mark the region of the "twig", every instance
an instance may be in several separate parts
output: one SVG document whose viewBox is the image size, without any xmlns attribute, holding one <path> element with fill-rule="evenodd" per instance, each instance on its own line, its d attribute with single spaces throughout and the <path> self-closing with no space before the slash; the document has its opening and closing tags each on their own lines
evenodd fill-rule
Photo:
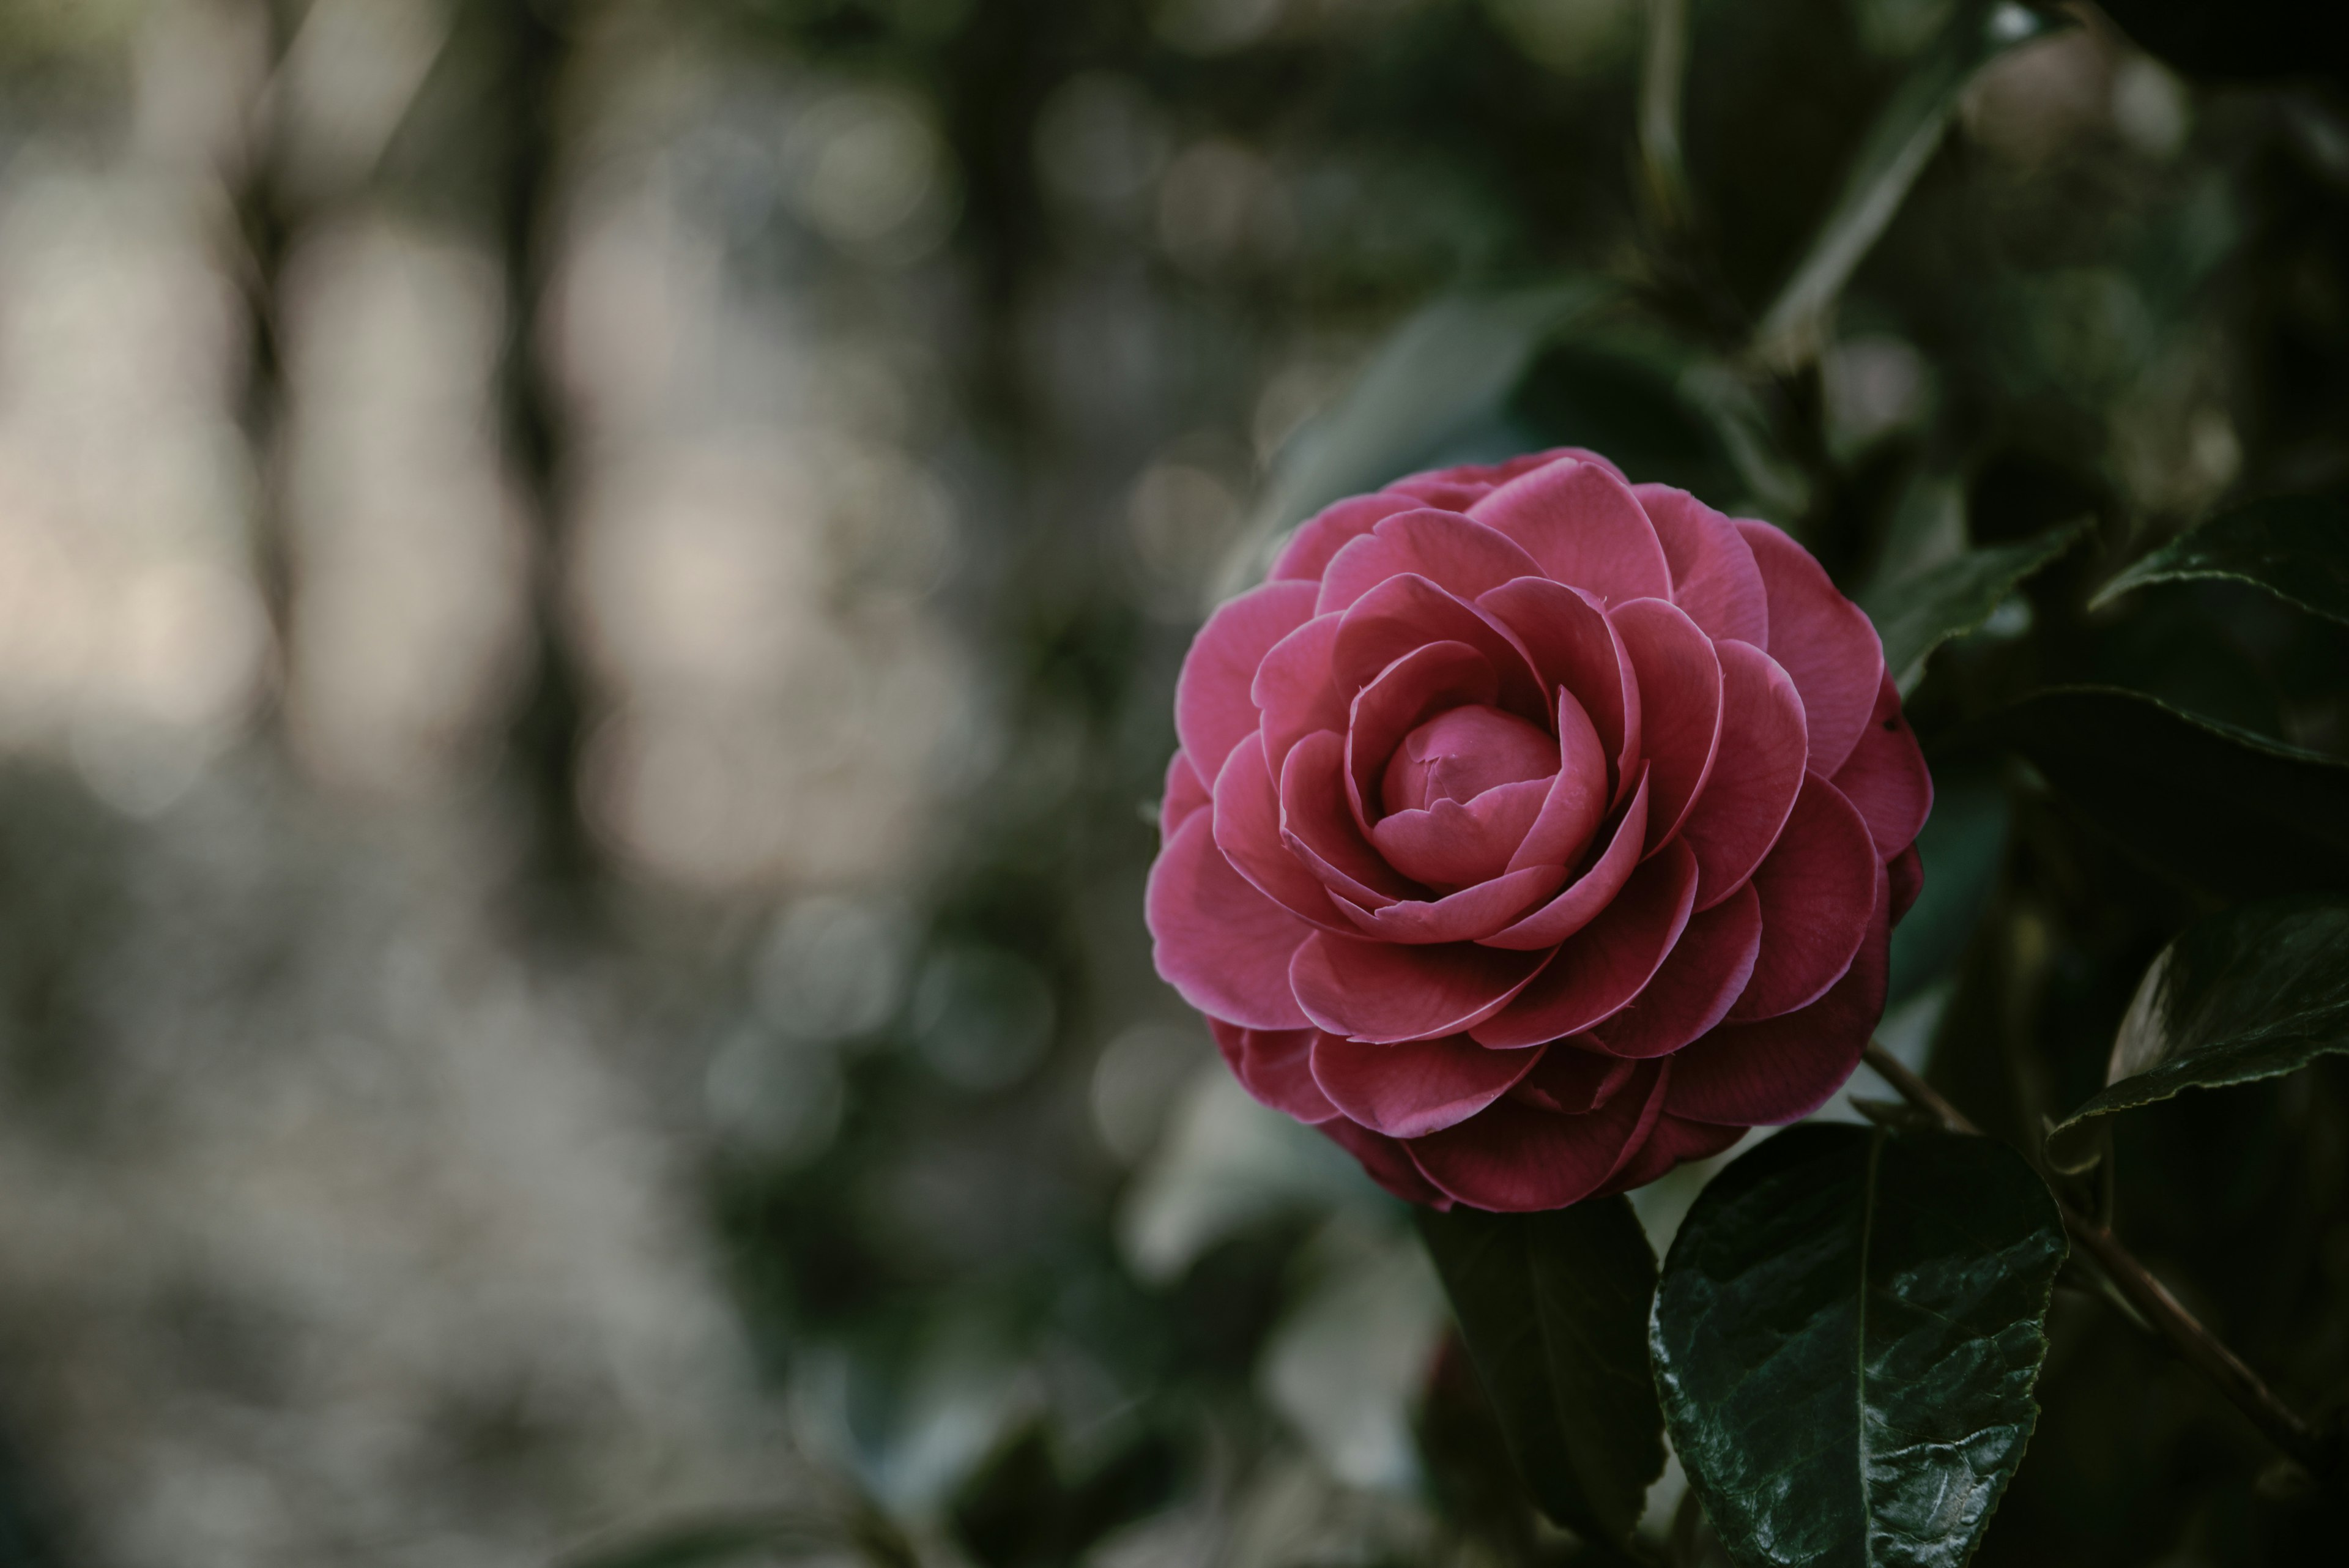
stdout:
<svg viewBox="0 0 2349 1568">
<path fill-rule="evenodd" d="M 2058 1193 L 2055 1198 L 2065 1229 L 2076 1244 L 2090 1252 L 2118 1291 L 2163 1337 L 2241 1410 L 2265 1436 L 2314 1478 L 2325 1478 L 2332 1446 L 2174 1297 L 2110 1231 L 2080 1213 Z M 1863 1058 L 1909 1103 L 1930 1113 L 1951 1131 L 1979 1136 L 1981 1129 L 1921 1077 L 1878 1044 L 1870 1041 Z M 2044 1178 L 2048 1174 L 2027 1151 L 2025 1156 Z"/>
</svg>

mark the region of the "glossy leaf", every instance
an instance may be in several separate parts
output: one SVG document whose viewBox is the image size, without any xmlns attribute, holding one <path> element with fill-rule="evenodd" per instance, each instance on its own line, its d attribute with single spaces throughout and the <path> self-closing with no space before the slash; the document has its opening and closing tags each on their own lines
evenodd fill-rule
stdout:
<svg viewBox="0 0 2349 1568">
<path fill-rule="evenodd" d="M 2169 1097 L 2186 1089 L 2225 1086 L 2289 1074 L 2324 1054 L 2349 1052 L 2349 897 L 2307 896 L 2244 905 L 2199 920 L 2173 941 L 2149 967 L 2116 1034 L 2105 1087 L 2049 1132 L 2048 1158 L 2062 1169 L 2081 1169 L 2093 1163 L 2103 1117 Z"/>
<path fill-rule="evenodd" d="M 1768 362 L 1785 364 L 1806 361 L 1822 346 L 1827 317 L 1846 282 L 1889 223 L 1937 147 L 1962 91 L 1981 68 L 2007 50 L 2068 25 L 2063 19 L 2006 0 L 1960 0 L 1946 24 L 1920 53 L 1872 125 L 1857 153 L 1834 207 L 1757 330 L 1757 351 Z"/>
<path fill-rule="evenodd" d="M 2002 1143 L 1941 1134 L 1815 1123 L 1779 1135 L 1733 1165 L 1701 1195 L 1675 1239 L 1662 1271 L 1651 1336 L 1657 1377 L 1673 1443 L 1716 1532 L 1741 1568 L 1792 1563 L 1813 1568 L 1957 1568 L 1971 1554 L 2023 1452 L 2038 1416 L 2034 1386 L 2046 1349 L 2044 1313 L 2067 1244 L 2054 1201 L 2021 1158 Z"/>
<path fill-rule="evenodd" d="M 2137 587 L 2164 581 L 2217 578 L 2246 581 L 2308 611 L 2349 624 L 2349 502 L 2338 497 L 2289 496 L 2261 500 L 2211 518 L 2132 565 L 2098 592 L 2093 606 L 2100 606 Z"/>
<path fill-rule="evenodd" d="M 1976 733 L 2023 755 L 2092 822 L 2149 860 L 2217 894 L 2246 897 L 2349 888 L 2349 764 L 2178 711 L 2143 694 L 2105 688 L 2064 688 L 2040 692 L 1992 717 Z"/>
<path fill-rule="evenodd" d="M 1921 680 L 1925 660 L 1943 642 L 1981 627 L 2019 584 L 2059 556 L 2087 530 L 2085 519 L 2051 528 L 2021 543 L 1971 550 L 1889 584 L 1873 587 L 1860 597 L 1884 644 L 1886 664 L 1906 695 Z"/>
<path fill-rule="evenodd" d="M 1540 1214 L 1495 1214 L 1464 1209 L 1418 1211 L 1420 1229 L 1454 1308 L 1472 1361 L 1495 1410 L 1528 1491 L 1553 1522 L 1599 1538 L 1623 1541 L 1638 1522 L 1646 1490 L 1663 1469 L 1662 1418 L 1647 1367 L 1644 1334 L 1657 1272 L 1653 1254 L 1627 1199 L 1619 1195 Z"/>
<path fill-rule="evenodd" d="M 1537 350 L 1561 325 L 1605 298 L 1609 286 L 1588 279 L 1504 294 L 1454 296 L 1437 300 L 1408 319 L 1390 336 L 1348 393 L 1330 410 L 1299 431 L 1281 452 L 1265 496 L 1214 585 L 1219 601 L 1262 579 L 1281 541 L 1296 525 L 1332 501 L 1369 491 L 1446 455 L 1446 447 L 1501 409 Z"/>
</svg>

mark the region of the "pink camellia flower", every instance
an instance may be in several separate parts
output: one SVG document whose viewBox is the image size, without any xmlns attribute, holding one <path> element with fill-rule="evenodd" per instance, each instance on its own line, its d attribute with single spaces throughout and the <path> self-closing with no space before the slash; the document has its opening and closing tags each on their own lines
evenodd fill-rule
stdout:
<svg viewBox="0 0 2349 1568">
<path fill-rule="evenodd" d="M 1886 1000 L 1889 930 L 1922 884 L 1913 842 L 1932 800 L 1930 781 L 1869 621 L 1788 535 L 1763 522 L 1729 519 L 1675 488 L 1634 484 L 1597 454 L 1566 450 L 1417 475 L 1329 507 L 1298 531 L 1265 584 L 1218 608 L 1186 655 L 1147 914 L 1159 972 L 1206 1015 L 1233 1070 L 1253 1096 L 1336 1139 L 1391 1191 L 1414 1201 L 1507 1211 L 1547 1210 L 1634 1186 L 1820 1106 L 1855 1068 Z"/>
</svg>

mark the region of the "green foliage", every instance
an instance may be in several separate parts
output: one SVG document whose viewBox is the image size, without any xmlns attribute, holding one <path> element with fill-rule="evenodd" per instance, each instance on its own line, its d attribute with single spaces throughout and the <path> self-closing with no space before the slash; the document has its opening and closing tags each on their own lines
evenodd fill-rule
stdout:
<svg viewBox="0 0 2349 1568">
<path fill-rule="evenodd" d="M 2349 886 L 2349 763 L 2193 717 L 2149 697 L 2121 691 L 2080 688 L 2043 691 L 1992 718 L 1980 732 L 2023 755 L 2096 826 L 2155 864 L 2215 893 L 2251 896 Z"/>
<path fill-rule="evenodd" d="M 1982 627 L 2021 582 L 2047 566 L 2087 532 L 2084 520 L 2051 528 L 2020 544 L 1973 549 L 1863 593 L 1859 601 L 1876 625 L 1884 646 L 1886 663 L 1904 690 L 1911 690 L 1922 677 L 1925 659 L 1944 642 Z"/>
<path fill-rule="evenodd" d="M 1471 1357 L 1528 1490 L 1552 1521 L 1599 1539 L 1623 1542 L 1639 1520 L 1643 1495 L 1663 1467 L 1662 1418 L 1647 1370 L 1643 1334 L 1656 1278 L 1655 1258 L 1627 1199 L 1619 1195 L 1544 1214 L 1499 1215 L 1466 1210 L 1419 1214 L 1420 1229 L 1451 1298 Z"/>
<path fill-rule="evenodd" d="M 2299 607 L 2343 622 L 2349 622 L 2349 502 L 2335 496 L 2281 496 L 2260 501 L 2214 517 L 2133 564 L 2099 591 L 2092 607 L 2100 607 L 2141 586 L 2168 581 L 2219 578 L 2249 582 Z"/>
<path fill-rule="evenodd" d="M 1961 93 L 1981 69 L 2002 54 L 2065 24 L 2053 15 L 2005 0 L 1958 0 L 1942 28 L 1920 55 L 1869 129 L 1855 155 L 1834 206 L 1819 226 L 1806 253 L 1755 330 L 1758 350 L 1765 360 L 1792 364 L 1807 360 L 1819 350 L 1829 313 L 1849 277 L 1894 218 L 1939 143 Z"/>
<path fill-rule="evenodd" d="M 2115 1041 L 2106 1087 L 2080 1106 L 2048 1133 L 2047 1156 L 2061 1169 L 2081 1169 L 2093 1161 L 2102 1117 L 2176 1096 L 2182 1090 L 2241 1084 L 2293 1072 L 2325 1054 L 2349 1051 L 2349 898 L 2329 894 L 2244 904 L 2199 921 L 2170 943 L 2147 971 Z"/>
<path fill-rule="evenodd" d="M 2044 1326 L 2054 1277 L 2067 1251 L 2060 1218 L 2046 1190 L 2016 1154 L 1996 1143 L 1938 1133 L 1822 1126 L 1789 1130 L 1734 1164 L 1700 1197 L 1667 1255 L 1656 1299 L 1651 1339 L 1658 1382 L 1674 1445 L 1722 1542 L 1738 1564 L 1961 1565 L 1971 1555 L 2019 1463 L 2039 1412 L 2033 1390 L 2048 1347 Z"/>
</svg>

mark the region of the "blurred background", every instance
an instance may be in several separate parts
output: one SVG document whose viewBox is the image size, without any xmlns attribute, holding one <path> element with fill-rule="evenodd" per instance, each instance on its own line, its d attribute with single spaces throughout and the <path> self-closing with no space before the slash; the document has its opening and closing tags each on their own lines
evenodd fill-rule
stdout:
<svg viewBox="0 0 2349 1568">
<path fill-rule="evenodd" d="M 1567 439 L 1804 534 L 1848 587 L 1912 556 L 2093 514 L 2106 550 L 2139 550 L 2235 490 L 2336 483 L 2349 453 L 2349 126 L 2324 88 L 2192 86 L 2093 12 L 1989 66 L 1799 372 L 1754 386 L 1719 368 L 1795 267 L 1868 127 L 1950 14 L 1952 0 L 1699 0 L 1685 16 L 1684 187 L 1640 130 L 1650 8 L 1615 0 L 0 0 L 0 1563 L 164 1568 L 791 1560 L 1123 1567 L 1547 1561 L 1558 1543 L 1465 1526 L 1506 1472 L 1405 1219 L 1330 1148 L 1247 1101 L 1151 964 L 1140 914 L 1177 662 L 1226 560 L 1288 503 L 1303 426 L 1348 397 L 1396 326 L 1446 292 L 1596 278 L 1630 302 L 1526 348 L 1419 448 L 1371 453 L 1371 474 Z M 2250 605 L 2216 641 L 2133 621 L 2143 682 L 2283 739 L 2339 748 L 2338 650 Z M 1946 780 L 1937 876 L 1981 872 L 1911 965 L 1889 1033 L 1921 1054 L 2009 838 L 1999 800 Z M 2191 1404 L 2172 1469 L 2064 1476 L 2138 1532 L 2111 1561 L 2198 1561 L 2196 1501 L 2146 1502 L 2182 1464 L 2258 1468 L 2225 1414 Z M 2042 925 L 2000 961 L 2061 972 Z M 2140 967 L 2158 940 L 2140 921 L 2108 941 Z M 1661 1236 L 1693 1187 L 1642 1198 Z M 1972 641 L 2026 637 L 2021 597 Z"/>
</svg>

